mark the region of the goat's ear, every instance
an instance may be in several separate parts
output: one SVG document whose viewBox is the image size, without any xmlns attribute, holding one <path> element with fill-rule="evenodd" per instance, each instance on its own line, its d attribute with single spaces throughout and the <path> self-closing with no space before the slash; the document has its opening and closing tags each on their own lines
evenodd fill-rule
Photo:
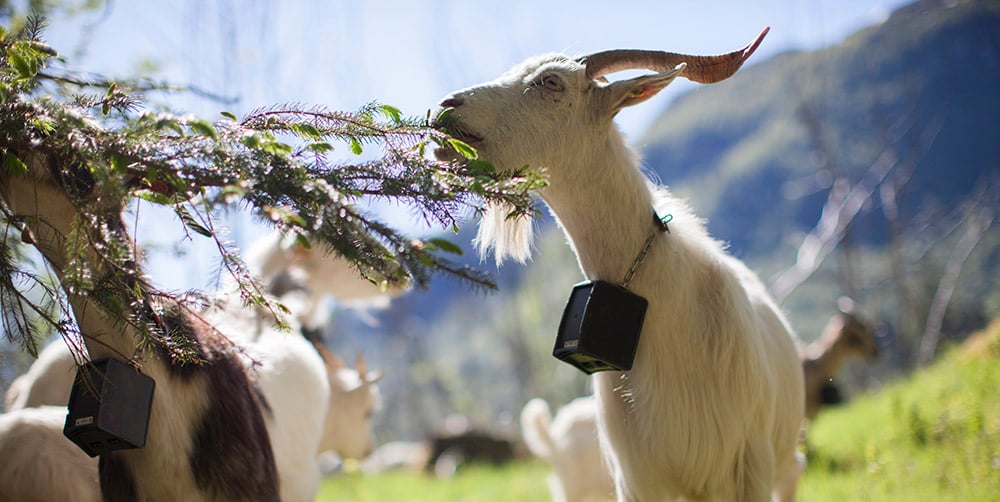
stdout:
<svg viewBox="0 0 1000 502">
<path fill-rule="evenodd" d="M 613 115 L 623 108 L 640 103 L 654 96 L 672 82 L 682 72 L 686 65 L 682 63 L 673 69 L 666 72 L 642 76 L 612 83 L 604 88 L 607 98 L 607 102 Z"/>
<path fill-rule="evenodd" d="M 369 384 L 373 384 L 377 382 L 383 378 L 384 372 L 380 370 L 376 371 L 368 372 L 364 377 L 365 382 Z"/>
</svg>

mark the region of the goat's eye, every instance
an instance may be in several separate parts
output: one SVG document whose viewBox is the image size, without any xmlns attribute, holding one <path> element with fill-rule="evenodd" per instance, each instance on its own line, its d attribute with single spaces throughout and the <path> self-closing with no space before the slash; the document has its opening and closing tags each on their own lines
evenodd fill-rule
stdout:
<svg viewBox="0 0 1000 502">
<path fill-rule="evenodd" d="M 534 85 L 538 87 L 542 87 L 548 90 L 555 91 L 562 91 L 564 87 L 562 80 L 558 77 L 554 75 L 543 75 L 534 82 Z"/>
</svg>

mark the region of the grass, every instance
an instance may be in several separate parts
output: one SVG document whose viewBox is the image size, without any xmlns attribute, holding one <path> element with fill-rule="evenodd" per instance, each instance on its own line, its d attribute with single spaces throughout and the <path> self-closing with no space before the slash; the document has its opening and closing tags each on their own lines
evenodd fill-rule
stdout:
<svg viewBox="0 0 1000 502">
<path fill-rule="evenodd" d="M 876 394 L 855 400 L 850 406 L 821 413 L 809 433 L 810 464 L 800 484 L 799 494 L 804 501 L 923 501 L 992 501 L 1000 499 L 1000 324 L 999 320 L 963 346 L 951 351 L 927 369 L 886 387 Z"/>
<path fill-rule="evenodd" d="M 883 388 L 880 392 L 854 400 L 850 405 L 822 412 L 809 433 L 810 463 L 799 485 L 799 500 L 807 502 L 838 501 L 1000 501 L 1000 318 L 986 330 L 940 358 L 933 366 Z M 517 462 L 504 467 L 475 466 L 462 470 L 451 480 L 441 480 L 421 474 L 392 473 L 375 476 L 349 474 L 325 479 L 317 501 L 397 502 L 452 501 L 474 502 L 550 500 L 545 480 L 549 468 L 543 462 Z"/>
<path fill-rule="evenodd" d="M 550 499 L 545 479 L 548 472 L 548 465 L 534 461 L 523 461 L 500 467 L 486 465 L 475 465 L 459 470 L 457 475 L 445 481 L 423 473 L 392 472 L 375 476 L 367 476 L 360 474 L 349 474 L 325 479 L 316 501 L 387 502 L 449 502 L 454 501 L 471 502 L 546 501 Z"/>
</svg>

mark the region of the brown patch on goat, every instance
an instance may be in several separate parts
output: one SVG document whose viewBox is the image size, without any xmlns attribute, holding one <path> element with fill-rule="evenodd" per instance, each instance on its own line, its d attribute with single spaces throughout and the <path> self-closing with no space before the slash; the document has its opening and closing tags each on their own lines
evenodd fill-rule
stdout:
<svg viewBox="0 0 1000 502">
<path fill-rule="evenodd" d="M 194 447 L 189 460 L 191 471 L 198 486 L 208 492 L 232 500 L 278 500 L 278 478 L 273 454 L 262 411 L 264 406 L 254 388 L 250 386 L 244 368 L 234 355 L 229 355 L 216 360 L 205 368 L 210 399 L 206 410 L 194 435 Z"/>
<path fill-rule="evenodd" d="M 172 378 L 188 380 L 201 373 L 206 378 L 208 394 L 207 408 L 197 424 L 193 437 L 193 449 L 188 460 L 191 473 L 198 487 L 213 496 L 229 500 L 246 500 L 277 501 L 279 481 L 264 415 L 272 412 L 261 391 L 249 374 L 232 343 L 206 322 L 185 311 L 180 305 L 173 304 L 167 307 L 160 319 L 166 332 L 191 337 L 198 354 L 197 362 L 183 364 L 161 353 L 168 366 Z"/>
<path fill-rule="evenodd" d="M 138 499 L 136 481 L 130 468 L 123 456 L 125 452 L 119 451 L 106 452 L 100 456 L 98 467 L 100 486 L 104 502 L 130 502 Z"/>
<path fill-rule="evenodd" d="M 86 165 L 80 162 L 75 162 L 69 159 L 61 158 L 54 155 L 50 155 L 46 157 L 50 176 L 73 198 L 77 201 L 81 201 L 89 197 L 93 192 L 96 186 L 96 180 L 91 172 Z M 69 168 L 62 168 L 63 164 Z"/>
</svg>

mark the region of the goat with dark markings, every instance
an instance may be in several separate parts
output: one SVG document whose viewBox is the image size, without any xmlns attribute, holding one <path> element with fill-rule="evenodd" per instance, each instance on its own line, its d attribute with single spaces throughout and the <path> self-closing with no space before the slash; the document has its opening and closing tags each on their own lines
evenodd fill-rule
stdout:
<svg viewBox="0 0 1000 502">
<path fill-rule="evenodd" d="M 237 347 L 205 322 L 173 301 L 146 298 L 146 312 L 133 312 L 142 316 L 152 316 L 162 330 L 191 340 L 200 359 L 196 362 L 180 362 L 162 351 L 138 347 L 140 335 L 132 325 L 118 321 L 91 296 L 67 290 L 67 298 L 91 359 L 110 357 L 129 358 L 156 382 L 145 448 L 103 453 L 99 468 L 104 500 L 252 500 L 275 501 L 279 498 L 279 482 L 265 420 L 267 409 Z M 109 232 L 126 232 L 122 219 L 122 203 L 101 193 L 102 185 L 87 179 L 88 169 L 65 160 L 32 152 L 16 152 L 28 167 L 26 175 L 0 172 L 0 192 L 9 217 L 24 222 L 33 242 L 62 282 L 72 259 L 82 260 L 96 278 L 108 273 L 108 266 L 92 247 L 71 258 L 67 246 L 82 204 L 100 215 Z M 135 265 L 131 280 L 140 281 L 141 270 Z M 133 305 L 127 298 L 121 305 Z"/>
</svg>

